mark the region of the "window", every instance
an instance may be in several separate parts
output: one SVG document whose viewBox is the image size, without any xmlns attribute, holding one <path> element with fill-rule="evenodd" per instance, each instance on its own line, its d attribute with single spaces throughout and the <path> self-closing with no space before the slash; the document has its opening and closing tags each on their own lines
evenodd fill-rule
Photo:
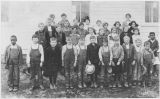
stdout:
<svg viewBox="0 0 160 99">
<path fill-rule="evenodd" d="M 8 18 L 9 12 L 8 6 L 9 8 L 8 2 L 2 2 L 1 5 L 1 22 L 8 22 L 9 20 L 9 16 Z"/>
<path fill-rule="evenodd" d="M 89 1 L 72 1 L 72 4 L 76 6 L 76 17 L 80 22 L 83 21 L 84 17 L 89 16 Z"/>
<path fill-rule="evenodd" d="M 159 2 L 157 1 L 146 1 L 145 4 L 145 22 L 150 23 L 158 23 L 159 21 Z"/>
</svg>

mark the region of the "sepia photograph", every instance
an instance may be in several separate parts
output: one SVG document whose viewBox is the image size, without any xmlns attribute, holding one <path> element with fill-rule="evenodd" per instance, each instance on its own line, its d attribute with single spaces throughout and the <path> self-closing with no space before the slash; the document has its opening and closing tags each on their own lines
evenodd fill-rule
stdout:
<svg viewBox="0 0 160 99">
<path fill-rule="evenodd" d="M 1 98 L 50 98 L 160 98 L 159 86 L 160 50 L 160 0 L 78 0 L 64 0 L 60 1 L 50 0 L 24 0 L 20 1 L 5 0 L 1 0 L 1 25 L 0 27 L 1 31 L 0 36 L 1 42 L 0 53 L 1 65 L 0 74 L 1 81 L 0 85 L 1 91 Z"/>
</svg>

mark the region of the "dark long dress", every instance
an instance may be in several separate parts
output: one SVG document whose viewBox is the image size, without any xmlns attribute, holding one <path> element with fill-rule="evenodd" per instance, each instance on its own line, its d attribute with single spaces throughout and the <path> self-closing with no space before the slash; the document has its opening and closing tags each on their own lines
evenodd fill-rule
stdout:
<svg viewBox="0 0 160 99">
<path fill-rule="evenodd" d="M 44 71 L 44 76 L 54 76 L 52 75 L 56 72 L 57 74 L 61 66 L 61 49 L 60 45 L 56 45 L 55 48 L 52 48 L 50 45 L 46 50 L 46 56 L 47 56 L 45 60 L 43 69 Z"/>
</svg>

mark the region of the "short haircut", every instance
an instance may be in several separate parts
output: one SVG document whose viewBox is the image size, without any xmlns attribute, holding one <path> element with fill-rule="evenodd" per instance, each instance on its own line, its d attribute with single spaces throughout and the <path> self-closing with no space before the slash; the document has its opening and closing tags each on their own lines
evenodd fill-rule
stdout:
<svg viewBox="0 0 160 99">
<path fill-rule="evenodd" d="M 32 40 L 34 38 L 38 38 L 38 35 L 34 34 L 33 36 L 32 34 Z"/>
<path fill-rule="evenodd" d="M 95 36 L 91 36 L 90 39 L 96 39 L 96 37 Z"/>
<path fill-rule="evenodd" d="M 97 20 L 96 23 L 101 22 L 103 22 L 101 20 Z"/>
<path fill-rule="evenodd" d="M 14 35 L 13 34 L 10 38 L 10 39 L 14 39 L 13 38 L 17 40 L 17 37 Z"/>
<path fill-rule="evenodd" d="M 123 39 L 127 39 L 126 38 L 130 40 L 130 37 L 128 36 L 124 36 Z"/>
<path fill-rule="evenodd" d="M 99 31 L 99 33 L 102 29 L 104 32 L 104 28 L 100 28 Z"/>
<path fill-rule="evenodd" d="M 103 22 L 103 28 L 106 24 L 108 26 L 109 25 L 106 21 L 104 24 Z"/>
<path fill-rule="evenodd" d="M 91 29 L 92 29 L 94 33 L 95 34 L 96 34 L 95 29 L 92 27 L 88 27 L 88 32 L 90 28 Z"/>
<path fill-rule="evenodd" d="M 72 41 L 71 36 L 67 36 L 66 39 L 67 42 L 68 40 L 71 41 L 71 39 Z"/>
<path fill-rule="evenodd" d="M 144 46 L 145 46 L 149 45 L 150 47 L 150 42 L 146 41 L 145 43 L 144 41 Z"/>
<path fill-rule="evenodd" d="M 42 22 L 38 24 L 38 28 L 39 27 L 42 25 L 44 25 L 44 23 Z"/>
<path fill-rule="evenodd" d="M 61 17 L 66 16 L 67 18 L 67 16 L 64 12 L 63 14 L 62 12 Z"/>
<path fill-rule="evenodd" d="M 150 35 L 153 34 L 155 35 L 155 32 L 151 32 L 149 33 Z"/>
<path fill-rule="evenodd" d="M 131 14 L 130 13 L 126 13 L 125 16 L 125 17 L 129 16 L 131 19 Z"/>
<path fill-rule="evenodd" d="M 55 15 L 54 14 L 50 14 L 49 17 L 51 18 L 55 18 Z"/>
<path fill-rule="evenodd" d="M 114 24 L 115 27 L 118 22 L 121 27 L 121 23 L 118 21 L 117 20 Z"/>
<path fill-rule="evenodd" d="M 83 25 L 84 27 L 84 23 L 82 22 L 78 24 L 80 25 L 79 26 Z"/>
<path fill-rule="evenodd" d="M 140 31 L 138 27 L 136 27 L 133 29 L 133 33 L 136 29 L 137 31 L 138 29 L 138 34 L 140 34 L 139 30 Z"/>
<path fill-rule="evenodd" d="M 53 37 L 51 39 L 50 37 L 50 42 L 53 41 L 57 41 L 57 38 Z"/>
</svg>

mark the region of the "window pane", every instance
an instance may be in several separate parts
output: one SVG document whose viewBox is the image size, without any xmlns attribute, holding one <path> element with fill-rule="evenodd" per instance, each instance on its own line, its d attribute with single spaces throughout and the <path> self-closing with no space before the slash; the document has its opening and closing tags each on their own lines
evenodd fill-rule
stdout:
<svg viewBox="0 0 160 99">
<path fill-rule="evenodd" d="M 153 2 L 153 22 L 158 22 L 159 14 L 159 8 L 158 10 L 159 6 L 159 3 L 157 2 Z"/>
</svg>

